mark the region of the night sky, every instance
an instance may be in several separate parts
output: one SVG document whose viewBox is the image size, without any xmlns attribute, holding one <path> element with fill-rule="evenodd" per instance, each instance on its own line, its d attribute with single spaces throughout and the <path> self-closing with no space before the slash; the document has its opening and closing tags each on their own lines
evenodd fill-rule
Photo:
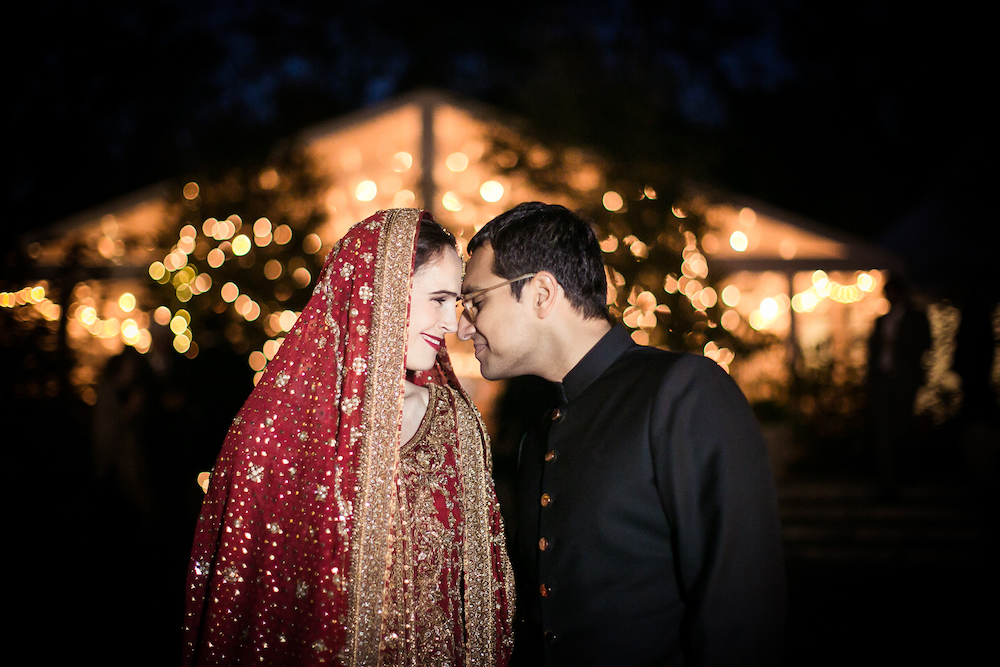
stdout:
<svg viewBox="0 0 1000 667">
<path fill-rule="evenodd" d="M 506 2 L 456 10 L 427 3 L 179 0 L 104 0 L 99 2 L 39 0 L 26 4 L 11 37 L 28 35 L 8 57 L 5 154 L 14 174 L 4 180 L 8 233 L 34 229 L 165 178 L 265 154 L 269 145 L 305 127 L 421 87 L 440 88 L 490 105 L 527 121 L 541 136 L 592 147 L 626 159 L 665 160 L 699 178 L 873 240 L 881 239 L 938 191 L 949 209 L 957 198 L 983 200 L 990 183 L 983 170 L 989 145 L 996 144 L 986 97 L 993 73 L 988 22 L 962 1 L 916 10 L 911 3 L 810 0 L 715 0 L 708 2 Z"/>
</svg>

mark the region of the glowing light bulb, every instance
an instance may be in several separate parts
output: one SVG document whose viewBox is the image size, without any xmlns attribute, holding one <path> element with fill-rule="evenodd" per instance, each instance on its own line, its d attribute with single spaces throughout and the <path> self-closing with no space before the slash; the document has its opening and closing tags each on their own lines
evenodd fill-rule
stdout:
<svg viewBox="0 0 1000 667">
<path fill-rule="evenodd" d="M 136 299 L 134 295 L 128 292 L 124 292 L 119 298 L 118 303 L 122 311 L 126 313 L 130 312 L 136 307 Z"/>
<path fill-rule="evenodd" d="M 621 195 L 614 191 L 607 191 L 602 198 L 602 203 L 607 210 L 614 212 L 619 211 L 624 205 L 624 201 Z"/>
<path fill-rule="evenodd" d="M 485 182 L 480 188 L 480 196 L 486 201 L 492 203 L 498 202 L 504 195 L 504 186 L 497 181 L 491 180 Z"/>
<path fill-rule="evenodd" d="M 442 196 L 442 204 L 446 210 L 454 212 L 462 210 L 462 204 L 458 197 L 454 192 L 448 191 Z"/>
<path fill-rule="evenodd" d="M 242 256 L 247 254 L 251 248 L 251 241 L 246 235 L 241 234 L 235 238 L 232 243 L 233 253 L 238 256 Z"/>
<path fill-rule="evenodd" d="M 739 289 L 736 285 L 729 285 L 722 290 L 722 299 L 724 304 L 730 307 L 734 307 L 739 304 L 741 297 L 741 293 Z"/>
<path fill-rule="evenodd" d="M 397 172 L 402 172 L 408 170 L 412 165 L 413 159 L 411 154 L 403 151 L 396 153 L 393 157 L 391 163 L 392 169 Z"/>
<path fill-rule="evenodd" d="M 365 180 L 358 184 L 355 190 L 355 197 L 360 201 L 370 201 L 374 199 L 377 194 L 377 186 L 372 180 Z"/>
<path fill-rule="evenodd" d="M 454 152 L 446 158 L 445 163 L 449 170 L 456 172 L 464 171 L 468 167 L 469 159 L 463 152 Z"/>
<path fill-rule="evenodd" d="M 768 297 L 761 301 L 760 308 L 760 313 L 763 318 L 767 320 L 773 320 L 778 315 L 779 307 L 777 302 L 774 298 Z"/>
</svg>

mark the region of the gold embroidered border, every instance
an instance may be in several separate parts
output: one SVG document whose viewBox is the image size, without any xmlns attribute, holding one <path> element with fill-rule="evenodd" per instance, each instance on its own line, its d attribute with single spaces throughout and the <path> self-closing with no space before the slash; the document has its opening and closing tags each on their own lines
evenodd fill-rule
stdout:
<svg viewBox="0 0 1000 667">
<path fill-rule="evenodd" d="M 497 661 L 496 637 L 497 629 L 496 590 L 493 578 L 493 539 L 490 516 L 495 504 L 491 490 L 489 437 L 478 412 L 464 394 L 449 388 L 456 409 L 459 446 L 459 461 L 464 491 L 465 542 L 464 547 L 465 592 L 464 605 L 467 641 L 466 648 L 466 664 L 470 667 L 492 667 Z M 505 550 L 501 544 L 500 552 L 503 581 L 497 583 L 504 586 L 509 596 L 514 594 L 512 569 Z M 508 628 L 512 621 L 513 599 L 509 603 Z"/>
<path fill-rule="evenodd" d="M 361 462 L 351 559 L 348 665 L 360 666 L 378 665 L 382 621 L 381 614 L 388 547 L 389 526 L 395 496 L 392 485 L 398 450 L 402 417 L 405 346 L 409 285 L 416 233 L 421 214 L 416 208 L 387 211 L 379 242 L 373 285 L 375 301 L 369 335 L 369 363 L 363 419 L 364 431 L 360 445 Z"/>
</svg>

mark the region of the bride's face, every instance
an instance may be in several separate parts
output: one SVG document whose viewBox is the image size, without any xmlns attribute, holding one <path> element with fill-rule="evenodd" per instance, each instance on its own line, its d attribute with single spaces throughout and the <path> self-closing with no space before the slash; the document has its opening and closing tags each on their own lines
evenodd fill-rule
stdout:
<svg viewBox="0 0 1000 667">
<path fill-rule="evenodd" d="M 413 276 L 407 333 L 406 369 L 412 371 L 425 371 L 433 367 L 439 350 L 444 347 L 444 335 L 457 331 L 457 301 L 461 293 L 462 263 L 456 251 L 445 250 L 421 266 Z"/>
</svg>

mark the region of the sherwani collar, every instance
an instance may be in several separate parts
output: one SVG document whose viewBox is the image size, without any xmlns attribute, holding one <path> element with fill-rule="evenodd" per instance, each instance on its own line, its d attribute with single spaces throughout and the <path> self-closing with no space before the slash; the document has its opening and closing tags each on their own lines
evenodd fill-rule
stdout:
<svg viewBox="0 0 1000 667">
<path fill-rule="evenodd" d="M 636 345 L 626 328 L 622 325 L 616 325 L 605 334 L 587 353 L 557 386 L 561 404 L 569 403 L 585 391 L 587 387 L 599 377 L 627 350 Z"/>
</svg>

